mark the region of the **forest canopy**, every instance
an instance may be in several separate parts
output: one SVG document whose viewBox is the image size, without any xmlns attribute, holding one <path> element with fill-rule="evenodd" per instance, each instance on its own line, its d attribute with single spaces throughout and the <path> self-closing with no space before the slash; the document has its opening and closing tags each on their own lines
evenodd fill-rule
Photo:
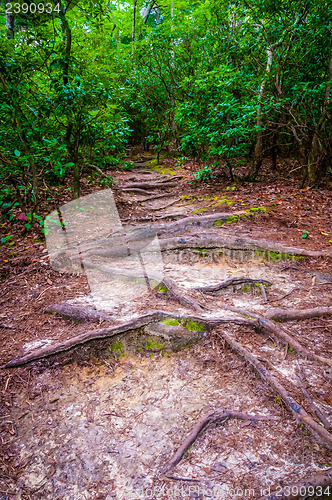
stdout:
<svg viewBox="0 0 332 500">
<path fill-rule="evenodd" d="M 16 203 L 24 212 L 28 204 L 31 214 L 38 213 L 38 205 L 51 185 L 62 182 L 65 177 L 73 180 L 73 197 L 79 197 L 80 178 L 92 165 L 100 170 L 117 166 L 131 146 L 141 144 L 159 154 L 166 147 L 179 156 L 193 156 L 207 161 L 216 169 L 226 169 L 233 176 L 238 165 L 248 164 L 247 180 L 254 181 L 259 174 L 264 156 L 271 156 L 273 169 L 277 169 L 276 156 L 282 154 L 297 158 L 302 169 L 302 185 L 325 185 L 332 173 L 331 85 L 332 81 L 332 3 L 321 0 L 251 0 L 208 0 L 204 1 L 176 0 L 170 2 L 85 0 L 38 3 L 29 1 L 1 4 L 0 23 L 0 125 L 1 207 L 8 212 Z"/>
</svg>

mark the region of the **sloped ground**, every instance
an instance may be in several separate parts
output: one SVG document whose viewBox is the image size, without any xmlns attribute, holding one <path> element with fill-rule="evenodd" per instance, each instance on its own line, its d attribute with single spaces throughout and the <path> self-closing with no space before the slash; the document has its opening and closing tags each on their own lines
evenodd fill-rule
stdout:
<svg viewBox="0 0 332 500">
<path fill-rule="evenodd" d="M 146 326 L 109 339 L 87 343 L 73 350 L 19 367 L 1 370 L 1 386 L 3 402 L 1 436 L 3 449 L 1 466 L 3 498 L 101 499 L 114 498 L 258 498 L 279 485 L 292 486 L 297 481 L 331 467 L 331 452 L 295 421 L 279 395 L 261 380 L 245 360 L 230 349 L 222 336 L 224 330 L 261 360 L 266 360 L 293 397 L 315 418 L 310 405 L 296 384 L 300 375 L 320 411 L 331 421 L 331 367 L 306 358 L 279 342 L 248 327 L 228 323 L 197 334 L 197 342 L 174 347 Z M 253 193 L 244 186 L 241 193 L 214 186 L 192 189 L 187 180 L 176 179 L 176 187 L 159 187 L 148 194 L 120 190 L 115 193 L 122 221 L 168 222 L 187 216 L 218 212 L 248 212 L 250 208 L 265 206 L 266 211 L 253 212 L 253 216 L 205 229 L 191 229 L 182 235 L 204 234 L 261 238 L 309 249 L 329 249 L 328 239 L 332 233 L 328 193 L 302 191 L 296 194 L 283 187 Z M 168 250 L 163 253 L 165 274 L 208 309 L 199 314 L 201 318 L 224 316 L 224 306 L 233 305 L 263 314 L 272 307 L 302 308 L 331 306 L 332 274 L 330 258 L 281 259 L 259 254 L 242 257 L 206 249 Z M 1 323 L 11 329 L 2 328 L 2 362 L 7 361 L 19 355 L 104 325 L 78 324 L 42 313 L 46 306 L 65 301 L 82 305 L 91 303 L 86 277 L 53 272 L 40 242 L 34 248 L 26 238 L 15 257 L 4 247 Z M 199 419 L 218 408 L 275 417 L 268 421 L 232 419 L 209 426 L 166 479 L 159 473 Z M 286 323 L 286 331 L 311 351 L 331 359 L 331 318 L 324 317 Z M 162 291 L 133 301 L 115 315 L 110 326 L 154 308 L 175 314 L 189 315 L 188 309 Z M 147 162 L 137 162 L 135 171 L 117 174 L 119 185 L 141 182 L 158 182 L 180 175 L 188 176 L 186 169 L 167 164 L 152 170 Z M 212 294 L 202 294 L 192 288 L 242 276 L 269 281 L 267 305 L 259 287 L 233 286 Z M 162 194 L 172 195 L 144 202 L 145 198 Z M 301 238 L 304 228 L 308 228 L 309 238 Z M 265 198 L 273 202 L 273 207 L 263 203 Z"/>
</svg>

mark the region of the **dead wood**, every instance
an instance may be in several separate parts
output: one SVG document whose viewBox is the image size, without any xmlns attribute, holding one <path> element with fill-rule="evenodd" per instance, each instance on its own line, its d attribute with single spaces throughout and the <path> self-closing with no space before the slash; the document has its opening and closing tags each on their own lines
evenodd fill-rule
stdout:
<svg viewBox="0 0 332 500">
<path fill-rule="evenodd" d="M 272 309 L 267 312 L 266 317 L 275 321 L 279 321 L 284 322 L 288 321 L 301 320 L 312 318 L 327 316 L 332 316 L 332 307 L 318 307 L 316 308 L 310 308 L 301 310 L 299 309 L 286 309 L 276 308 Z"/>
<path fill-rule="evenodd" d="M 205 416 L 197 422 L 183 443 L 173 456 L 169 462 L 165 465 L 161 471 L 162 475 L 165 475 L 180 462 L 183 456 L 186 452 L 194 443 L 202 432 L 206 429 L 208 425 L 221 421 L 222 424 L 226 422 L 229 418 L 234 418 L 244 420 L 250 420 L 254 422 L 257 420 L 278 420 L 280 417 L 266 416 L 262 415 L 246 414 L 236 411 L 227 410 L 223 409 L 219 409 Z"/>
<path fill-rule="evenodd" d="M 304 498 L 326 498 L 324 492 L 324 488 L 327 488 L 332 485 L 332 468 L 330 468 L 321 473 L 301 480 L 288 486 L 271 493 L 269 495 L 261 497 L 257 500 L 298 500 Z M 329 489 L 329 494 L 331 493 Z"/>
<path fill-rule="evenodd" d="M 213 327 L 223 323 L 232 323 L 242 325 L 252 324 L 247 320 L 237 317 L 206 318 L 201 316 L 185 315 L 171 312 L 157 311 L 152 311 L 124 323 L 100 329 L 89 330 L 71 338 L 58 343 L 35 350 L 19 358 L 16 358 L 1 366 L 0 368 L 10 368 L 24 365 L 30 362 L 48 357 L 58 353 L 70 350 L 88 342 L 101 339 L 113 337 L 113 336 L 143 327 L 150 323 L 162 320 L 168 318 L 174 318 L 180 320 L 192 320 L 204 324 L 208 327 Z"/>
<path fill-rule="evenodd" d="M 322 443 L 332 447 L 332 435 L 323 427 L 312 418 L 298 403 L 289 393 L 274 375 L 272 375 L 258 359 L 258 358 L 246 349 L 239 343 L 232 338 L 227 332 L 221 330 L 220 335 L 226 342 L 229 346 L 241 356 L 245 358 L 255 369 L 261 378 L 265 381 L 276 391 L 299 424 L 304 424 L 309 431 Z M 266 364 L 271 368 L 267 360 L 265 360 Z"/>
<path fill-rule="evenodd" d="M 221 289 L 237 285 L 248 284 L 252 285 L 259 284 L 267 286 L 271 286 L 273 284 L 270 282 L 265 280 L 259 279 L 255 279 L 247 277 L 241 277 L 237 278 L 231 278 L 220 283 L 219 284 L 201 287 L 196 287 L 195 290 L 198 290 L 204 292 L 213 292 L 221 290 Z"/>
<path fill-rule="evenodd" d="M 78 322 L 91 322 L 110 321 L 114 319 L 111 315 L 99 312 L 93 309 L 92 308 L 66 304 L 55 304 L 47 307 L 44 311 L 45 313 L 54 314 L 73 321 Z"/>
</svg>

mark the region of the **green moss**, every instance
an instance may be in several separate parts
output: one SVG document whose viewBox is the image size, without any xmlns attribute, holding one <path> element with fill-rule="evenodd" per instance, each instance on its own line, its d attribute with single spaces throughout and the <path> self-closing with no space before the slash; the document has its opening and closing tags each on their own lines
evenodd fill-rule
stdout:
<svg viewBox="0 0 332 500">
<path fill-rule="evenodd" d="M 157 289 L 158 292 L 167 293 L 167 288 L 163 285 L 159 285 Z"/>
<path fill-rule="evenodd" d="M 220 220 L 218 220 L 214 222 L 215 227 L 216 226 L 220 226 L 224 224 L 224 221 Z"/>
<path fill-rule="evenodd" d="M 164 344 L 161 343 L 157 341 L 155 341 L 151 339 L 147 339 L 144 345 L 138 348 L 139 351 L 154 350 L 157 352 L 158 352 L 164 348 Z M 150 356 L 153 356 L 153 353 L 150 353 Z"/>
<path fill-rule="evenodd" d="M 125 356 L 124 345 L 121 343 L 123 342 L 115 341 L 109 348 L 109 349 L 114 356 L 119 359 L 123 358 Z"/>
<path fill-rule="evenodd" d="M 242 291 L 248 293 L 246 292 L 250 292 L 251 288 L 251 285 L 247 284 L 249 285 L 243 285 L 242 287 Z"/>
<path fill-rule="evenodd" d="M 291 260 L 295 260 L 297 261 L 305 259 L 307 257 L 296 255 L 294 255 L 286 253 L 282 253 L 275 251 L 263 250 L 259 250 L 255 252 L 255 255 L 265 261 L 275 262 Z"/>
<path fill-rule="evenodd" d="M 200 208 L 195 210 L 194 210 L 190 213 L 192 214 L 199 213 L 197 212 L 202 212 L 207 210 L 207 208 Z"/>
<path fill-rule="evenodd" d="M 263 207 L 256 207 L 250 208 L 251 213 L 252 212 L 256 212 L 265 213 L 267 211 L 266 207 L 262 206 Z"/>
<path fill-rule="evenodd" d="M 227 223 L 233 223 L 238 222 L 239 218 L 239 216 L 238 215 L 234 215 L 234 216 L 227 217 L 226 220 Z"/>
<path fill-rule="evenodd" d="M 167 325 L 173 326 L 177 326 L 180 325 L 179 321 L 173 318 L 169 318 L 169 319 L 164 320 L 161 322 Z"/>
<path fill-rule="evenodd" d="M 181 324 L 186 327 L 188 331 L 197 331 L 201 332 L 205 330 L 205 325 L 201 323 L 190 320 L 182 320 Z"/>
</svg>

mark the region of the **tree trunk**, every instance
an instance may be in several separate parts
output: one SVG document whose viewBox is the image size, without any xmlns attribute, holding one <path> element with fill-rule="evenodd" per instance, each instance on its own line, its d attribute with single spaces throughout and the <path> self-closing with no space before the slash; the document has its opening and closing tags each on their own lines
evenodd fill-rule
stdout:
<svg viewBox="0 0 332 500">
<path fill-rule="evenodd" d="M 134 0 L 133 7 L 133 14 L 132 31 L 132 41 L 135 41 L 135 37 L 136 19 L 136 12 L 137 0 Z"/>
<path fill-rule="evenodd" d="M 15 24 L 14 15 L 11 13 L 7 13 L 6 18 L 7 36 L 8 39 L 14 39 L 15 35 Z"/>
<path fill-rule="evenodd" d="M 263 134 L 261 130 L 263 125 L 262 114 L 262 99 L 264 95 L 264 92 L 268 75 L 271 71 L 272 65 L 272 61 L 273 57 L 271 48 L 267 48 L 267 59 L 266 74 L 264 79 L 261 85 L 259 94 L 258 98 L 259 106 L 257 112 L 257 120 L 256 125 L 258 130 L 257 132 L 255 148 L 254 155 L 254 161 L 252 169 L 249 175 L 250 180 L 254 181 L 256 179 L 261 167 L 263 158 Z"/>
<path fill-rule="evenodd" d="M 73 172 L 73 199 L 79 198 L 80 194 L 80 166 L 77 164 L 78 158 L 77 150 L 79 146 L 76 147 L 76 141 L 73 145 L 72 137 L 74 125 L 70 117 L 68 117 L 64 141 L 67 147 L 71 162 L 74 163 Z M 63 85 L 68 86 L 69 82 L 69 71 L 72 42 L 72 33 L 68 21 L 65 16 L 66 14 L 66 6 L 61 11 L 60 19 L 63 36 L 66 43 L 64 59 L 63 72 Z"/>
<path fill-rule="evenodd" d="M 319 184 L 322 176 L 324 173 L 322 167 L 324 159 L 327 153 L 327 150 L 323 148 L 321 134 L 324 128 L 330 126 L 330 120 L 328 119 L 329 103 L 331 91 L 332 79 L 332 56 L 329 65 L 329 80 L 327 85 L 323 109 L 321 117 L 315 129 L 308 157 L 307 169 L 308 173 L 308 182 L 310 186 L 315 186 Z"/>
</svg>

